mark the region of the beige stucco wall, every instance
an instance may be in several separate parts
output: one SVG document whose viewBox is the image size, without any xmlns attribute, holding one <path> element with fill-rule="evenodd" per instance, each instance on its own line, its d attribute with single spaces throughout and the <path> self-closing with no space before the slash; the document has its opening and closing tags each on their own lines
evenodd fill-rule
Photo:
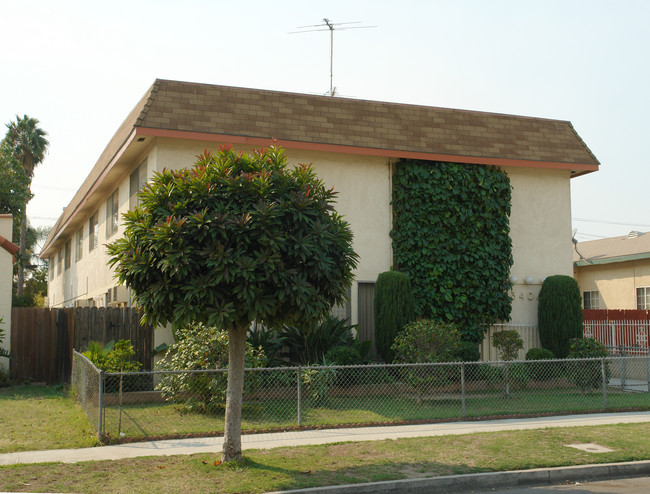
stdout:
<svg viewBox="0 0 650 494">
<path fill-rule="evenodd" d="M 5 337 L 2 346 L 8 351 L 10 350 L 11 332 L 11 315 L 12 293 L 13 256 L 3 248 L 0 248 L 0 317 L 3 321 L 3 328 L 5 332 Z M 12 216 L 4 214 L 0 216 L 0 235 L 11 241 L 12 239 L 12 230 L 13 220 Z M 9 364 L 7 358 L 0 358 L 0 367 L 7 369 Z"/>
<path fill-rule="evenodd" d="M 392 216 L 390 207 L 391 187 L 391 170 L 388 158 L 336 154 L 312 151 L 286 150 L 290 167 L 302 163 L 311 163 L 318 177 L 322 179 L 328 187 L 333 187 L 338 193 L 336 209 L 349 223 L 354 233 L 353 248 L 360 258 L 351 292 L 352 312 L 351 317 L 353 325 L 358 322 L 357 303 L 357 283 L 367 281 L 375 282 L 379 273 L 390 269 L 392 262 L 391 242 L 389 237 Z M 219 147 L 212 143 L 183 142 L 159 139 L 150 159 L 156 170 L 171 169 L 190 166 L 195 162 L 196 156 L 206 149 L 215 150 Z M 251 152 L 251 147 L 237 147 L 236 150 Z"/>
<path fill-rule="evenodd" d="M 517 278 L 511 293 L 513 299 L 511 320 L 515 323 L 537 323 L 537 309 L 538 297 L 542 282 L 545 277 L 558 274 L 572 276 L 571 213 L 569 171 L 518 168 L 506 168 L 512 187 L 512 208 L 510 222 L 514 264 L 511 269 L 511 274 Z"/>
<path fill-rule="evenodd" d="M 516 168 L 506 168 L 513 189 L 512 197 L 511 232 L 514 262 L 511 273 L 518 278 L 512 293 L 513 297 L 512 321 L 516 323 L 537 323 L 537 298 L 542 279 L 553 274 L 572 275 L 571 240 L 571 220 L 569 171 Z M 357 282 L 374 282 L 378 274 L 390 268 L 392 263 L 390 233 L 392 217 L 390 205 L 391 191 L 391 168 L 388 158 L 326 153 L 313 151 L 287 150 L 290 165 L 311 162 L 318 176 L 339 192 L 337 209 L 349 222 L 354 232 L 354 247 L 360 258 L 359 265 L 355 272 L 356 281 L 352 289 L 352 323 L 358 322 L 357 305 Z M 72 264 L 69 270 L 56 273 L 56 256 L 49 262 L 55 274 L 50 282 L 50 306 L 71 306 L 76 299 L 96 298 L 98 302 L 102 300 L 106 291 L 116 283 L 106 265 L 108 261 L 104 245 L 122 234 L 123 226 L 109 239 L 105 238 L 106 200 L 119 184 L 120 213 L 127 212 L 129 205 L 129 173 L 146 158 L 148 178 L 156 171 L 191 166 L 198 155 L 206 149 L 216 151 L 219 145 L 212 143 L 156 138 L 144 155 L 136 156 L 121 176 L 115 177 L 115 186 L 105 191 L 95 210 L 83 212 L 84 240 L 84 254 L 81 261 L 75 262 L 75 232 L 72 232 Z M 88 253 L 88 219 L 95 211 L 99 212 L 99 247 Z M 156 345 L 168 340 L 169 334 L 156 333 Z M 250 151 L 251 147 L 240 147 L 235 150 Z M 527 285 L 526 278 L 531 278 L 532 282 Z"/>
<path fill-rule="evenodd" d="M 600 299 L 600 309 L 636 309 L 636 287 L 650 287 L 650 259 L 643 260 L 575 267 L 574 275 L 580 287 L 581 293 L 587 291 L 598 291 Z"/>
</svg>

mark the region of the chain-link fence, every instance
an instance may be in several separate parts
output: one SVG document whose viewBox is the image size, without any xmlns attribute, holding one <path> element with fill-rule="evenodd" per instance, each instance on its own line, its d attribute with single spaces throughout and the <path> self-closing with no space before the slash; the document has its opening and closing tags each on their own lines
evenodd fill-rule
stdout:
<svg viewBox="0 0 650 494">
<path fill-rule="evenodd" d="M 101 425 L 103 421 L 101 416 L 104 408 L 102 401 L 103 396 L 101 382 L 103 373 L 85 356 L 73 350 L 71 381 L 71 387 L 74 396 L 84 409 L 90 421 L 98 432 L 100 438 L 102 433 Z"/>
<path fill-rule="evenodd" d="M 616 356 L 598 359 L 491 362 L 292 367 L 246 369 L 241 430 L 253 432 L 301 428 L 410 423 L 550 414 L 650 409 L 649 376 L 649 357 Z M 98 419 L 98 433 L 108 438 L 139 438 L 219 435 L 223 432 L 227 371 L 167 371 L 103 374 L 84 361 L 84 366 L 75 365 L 75 373 L 83 368 L 90 376 L 75 376 L 77 395 L 94 421 Z"/>
</svg>

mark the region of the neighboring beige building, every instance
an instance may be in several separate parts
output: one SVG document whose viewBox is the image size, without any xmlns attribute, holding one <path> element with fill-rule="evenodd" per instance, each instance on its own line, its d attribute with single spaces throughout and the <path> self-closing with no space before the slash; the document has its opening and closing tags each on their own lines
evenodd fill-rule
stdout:
<svg viewBox="0 0 650 494">
<path fill-rule="evenodd" d="M 11 347 L 11 317 L 12 295 L 13 264 L 14 256 L 19 250 L 18 246 L 11 242 L 13 225 L 13 217 L 9 214 L 0 214 L 0 317 L 3 321 L 3 327 L 5 335 L 2 347 L 9 351 Z M 8 362 L 6 358 L 0 358 L 0 367 L 8 368 Z"/>
<path fill-rule="evenodd" d="M 574 252 L 574 277 L 578 282 L 583 298 L 583 309 L 637 309 L 650 310 L 650 233 L 632 231 L 626 236 L 616 237 L 578 243 Z"/>
<path fill-rule="evenodd" d="M 121 215 L 137 202 L 136 192 L 154 172 L 193 165 L 196 155 L 207 149 L 216 150 L 220 144 L 230 144 L 243 151 L 271 144 L 274 137 L 286 150 L 291 163 L 312 163 L 318 175 L 339 192 L 337 209 L 350 222 L 354 235 L 354 247 L 360 258 L 351 293 L 351 305 L 341 309 L 362 332 L 372 325 L 372 291 L 378 274 L 391 268 L 391 182 L 393 165 L 399 157 L 498 166 L 508 173 L 513 189 L 511 223 L 514 263 L 511 272 L 514 283 L 512 320 L 516 322 L 536 323 L 537 297 L 542 279 L 548 275 L 572 273 L 571 244 L 570 178 L 598 170 L 598 162 L 569 122 L 487 113 L 320 96 L 157 80 L 127 117 L 50 233 L 41 255 L 50 260 L 49 306 L 129 305 L 128 289 L 116 285 L 108 265 L 104 245 L 122 234 Z"/>
</svg>

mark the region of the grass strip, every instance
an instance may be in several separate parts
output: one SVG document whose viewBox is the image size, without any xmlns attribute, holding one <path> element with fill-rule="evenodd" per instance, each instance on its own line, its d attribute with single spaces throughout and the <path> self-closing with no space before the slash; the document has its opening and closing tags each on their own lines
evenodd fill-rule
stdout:
<svg viewBox="0 0 650 494">
<path fill-rule="evenodd" d="M 613 391 L 608 394 L 608 408 L 603 410 L 603 396 L 597 391 L 583 394 L 576 390 L 534 389 L 514 390 L 506 400 L 500 391 L 468 396 L 465 408 L 467 418 L 526 416 L 540 414 L 557 414 L 650 409 L 650 393 L 641 393 Z M 462 403 L 459 397 L 451 398 L 425 399 L 418 404 L 414 398 L 398 396 L 356 396 L 352 397 L 335 397 L 317 407 L 305 402 L 302 411 L 302 425 L 307 427 L 352 424 L 393 423 L 416 421 L 453 420 L 462 418 Z M 192 412 L 184 412 L 181 406 L 168 403 L 150 404 L 128 404 L 123 407 L 121 431 L 127 438 L 167 437 L 213 433 L 223 431 L 224 415 L 209 415 Z M 289 428 L 298 426 L 296 402 L 291 400 L 267 400 L 262 403 L 243 403 L 242 429 L 247 431 Z M 118 406 L 105 407 L 105 431 L 114 439 L 118 437 Z"/>
<path fill-rule="evenodd" d="M 69 492 L 154 493 L 186 492 L 255 493 L 319 486 L 472 473 L 600 463 L 646 460 L 650 459 L 649 424 L 622 424 L 614 425 L 482 433 L 454 436 L 346 443 L 315 446 L 247 451 L 243 462 L 231 465 L 213 465 L 217 455 L 201 455 L 146 458 L 67 464 L 46 464 L 0 467 L 0 490 L 16 492 L 27 491 Z M 599 454 L 586 452 L 564 446 L 575 443 L 596 443 L 615 451 Z"/>
<path fill-rule="evenodd" d="M 0 388 L 0 453 L 36 450 L 89 447 L 97 444 L 96 433 L 92 428 L 83 410 L 68 396 L 62 386 L 18 386 L 9 388 Z"/>
</svg>

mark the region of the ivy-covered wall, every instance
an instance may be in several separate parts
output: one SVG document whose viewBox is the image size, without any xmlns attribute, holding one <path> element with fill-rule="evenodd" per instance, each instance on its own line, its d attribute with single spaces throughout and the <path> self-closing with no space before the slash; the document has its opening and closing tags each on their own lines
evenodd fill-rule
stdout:
<svg viewBox="0 0 650 494">
<path fill-rule="evenodd" d="M 393 228 L 391 232 L 394 269 L 408 273 L 411 277 L 419 316 L 455 322 L 465 339 L 478 342 L 482 340 L 485 325 L 509 319 L 511 308 L 509 272 L 513 262 L 509 223 L 511 207 L 511 187 L 507 174 L 495 167 L 401 159 L 396 165 L 393 175 Z"/>
</svg>

